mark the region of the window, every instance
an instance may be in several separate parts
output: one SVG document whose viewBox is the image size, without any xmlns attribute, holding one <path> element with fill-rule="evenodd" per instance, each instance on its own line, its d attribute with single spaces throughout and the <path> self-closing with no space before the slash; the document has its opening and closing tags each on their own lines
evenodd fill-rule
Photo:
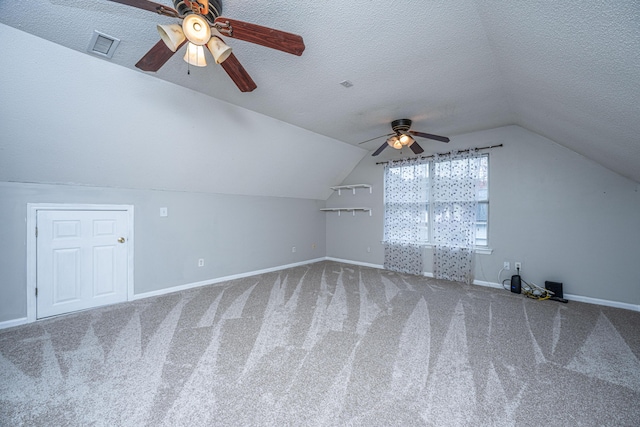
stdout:
<svg viewBox="0 0 640 427">
<path fill-rule="evenodd" d="M 432 223 L 434 216 L 433 205 L 430 201 L 430 190 L 433 186 L 435 180 L 453 180 L 455 186 L 455 177 L 446 176 L 446 172 L 441 172 L 436 163 L 432 161 L 417 164 L 409 162 L 388 168 L 385 178 L 385 225 L 384 240 L 388 242 L 420 244 L 431 244 L 432 228 Z M 467 161 L 478 161 L 478 180 L 476 184 L 476 199 L 477 203 L 475 245 L 479 247 L 488 247 L 489 189 L 488 183 L 489 159 L 488 154 L 479 157 Z M 468 201 L 458 201 L 463 203 Z M 460 160 L 451 160 L 455 162 Z"/>
<path fill-rule="evenodd" d="M 480 158 L 479 175 L 477 186 L 477 203 L 478 201 L 476 220 L 476 246 L 488 246 L 489 206 L 489 187 L 488 174 L 489 170 L 488 166 L 489 162 L 489 158 L 487 153 Z"/>
</svg>

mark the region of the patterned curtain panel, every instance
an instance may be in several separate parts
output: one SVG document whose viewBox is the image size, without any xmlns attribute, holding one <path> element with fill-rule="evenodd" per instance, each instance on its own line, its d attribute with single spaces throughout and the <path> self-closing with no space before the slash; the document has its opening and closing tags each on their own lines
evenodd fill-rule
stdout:
<svg viewBox="0 0 640 427">
<path fill-rule="evenodd" d="M 407 159 L 389 162 L 385 167 L 385 206 L 384 219 L 385 269 L 413 274 L 423 274 L 423 265 L 421 244 L 425 243 L 428 237 L 428 226 L 426 217 L 429 189 L 429 178 L 428 163 L 418 159 Z"/>
<path fill-rule="evenodd" d="M 384 268 L 388 270 L 404 273 L 420 275 L 423 274 L 423 253 L 422 246 L 411 244 L 396 244 L 385 242 L 384 245 L 385 256 L 384 261 Z"/>
<path fill-rule="evenodd" d="M 435 245 L 433 254 L 433 271 L 434 277 L 454 281 L 462 282 L 470 284 L 472 281 L 472 274 L 473 248 L 448 247 L 441 245 Z"/>
<path fill-rule="evenodd" d="M 432 214 L 432 242 L 434 246 L 433 267 L 435 278 L 472 283 L 472 272 L 473 250 L 475 242 L 477 203 L 477 188 L 480 157 L 475 149 L 465 153 L 454 153 L 435 156 L 431 192 Z"/>
</svg>

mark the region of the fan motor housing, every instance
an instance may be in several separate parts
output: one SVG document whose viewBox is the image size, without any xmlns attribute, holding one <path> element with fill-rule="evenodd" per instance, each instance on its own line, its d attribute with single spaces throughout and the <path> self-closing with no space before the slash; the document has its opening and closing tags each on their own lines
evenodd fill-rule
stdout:
<svg viewBox="0 0 640 427">
<path fill-rule="evenodd" d="M 215 19 L 221 15 L 222 11 L 222 0 L 208 0 L 208 13 L 205 15 L 203 15 L 205 19 L 211 23 L 213 23 Z M 178 12 L 179 16 L 182 17 L 186 16 L 187 14 L 194 13 L 192 9 L 186 4 L 184 0 L 173 0 L 174 7 Z"/>
<path fill-rule="evenodd" d="M 397 133 L 404 132 L 408 132 L 411 127 L 412 121 L 409 119 L 397 119 L 399 120 L 394 120 L 391 124 L 392 130 Z"/>
</svg>

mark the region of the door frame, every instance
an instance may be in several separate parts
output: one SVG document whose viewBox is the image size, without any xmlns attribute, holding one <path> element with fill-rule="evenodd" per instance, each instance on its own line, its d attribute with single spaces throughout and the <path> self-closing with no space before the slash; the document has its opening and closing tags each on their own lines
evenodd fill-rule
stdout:
<svg viewBox="0 0 640 427">
<path fill-rule="evenodd" d="M 37 203 L 27 203 L 27 214 L 26 223 L 27 227 L 26 252 L 26 265 L 27 269 L 26 274 L 27 310 L 27 323 L 35 322 L 37 313 L 36 289 L 37 283 L 37 241 L 35 232 L 37 224 L 37 214 L 39 210 L 100 211 L 127 211 L 127 225 L 129 232 L 127 239 L 128 246 L 127 263 L 127 301 L 132 301 L 134 293 L 134 205 L 90 204 Z"/>
</svg>

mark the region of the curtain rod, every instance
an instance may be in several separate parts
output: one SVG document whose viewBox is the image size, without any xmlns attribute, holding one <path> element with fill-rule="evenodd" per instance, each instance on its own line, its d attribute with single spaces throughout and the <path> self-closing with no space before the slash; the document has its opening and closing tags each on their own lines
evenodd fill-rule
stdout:
<svg viewBox="0 0 640 427">
<path fill-rule="evenodd" d="M 503 144 L 498 144 L 497 145 L 493 145 L 482 147 L 478 147 L 474 149 L 478 150 L 482 150 L 487 149 L 498 148 L 503 146 Z M 425 156 L 417 157 L 420 159 L 424 159 L 431 158 L 435 157 L 435 153 L 434 155 Z M 463 149 L 465 150 L 461 150 L 457 151 L 457 153 L 468 152 L 472 149 Z M 389 163 L 389 161 L 386 161 L 382 162 L 377 162 L 376 165 L 385 164 Z M 445 153 L 438 153 L 438 155 L 451 154 L 454 152 L 452 150 L 451 152 Z M 402 160 L 404 159 L 399 159 Z"/>
</svg>

